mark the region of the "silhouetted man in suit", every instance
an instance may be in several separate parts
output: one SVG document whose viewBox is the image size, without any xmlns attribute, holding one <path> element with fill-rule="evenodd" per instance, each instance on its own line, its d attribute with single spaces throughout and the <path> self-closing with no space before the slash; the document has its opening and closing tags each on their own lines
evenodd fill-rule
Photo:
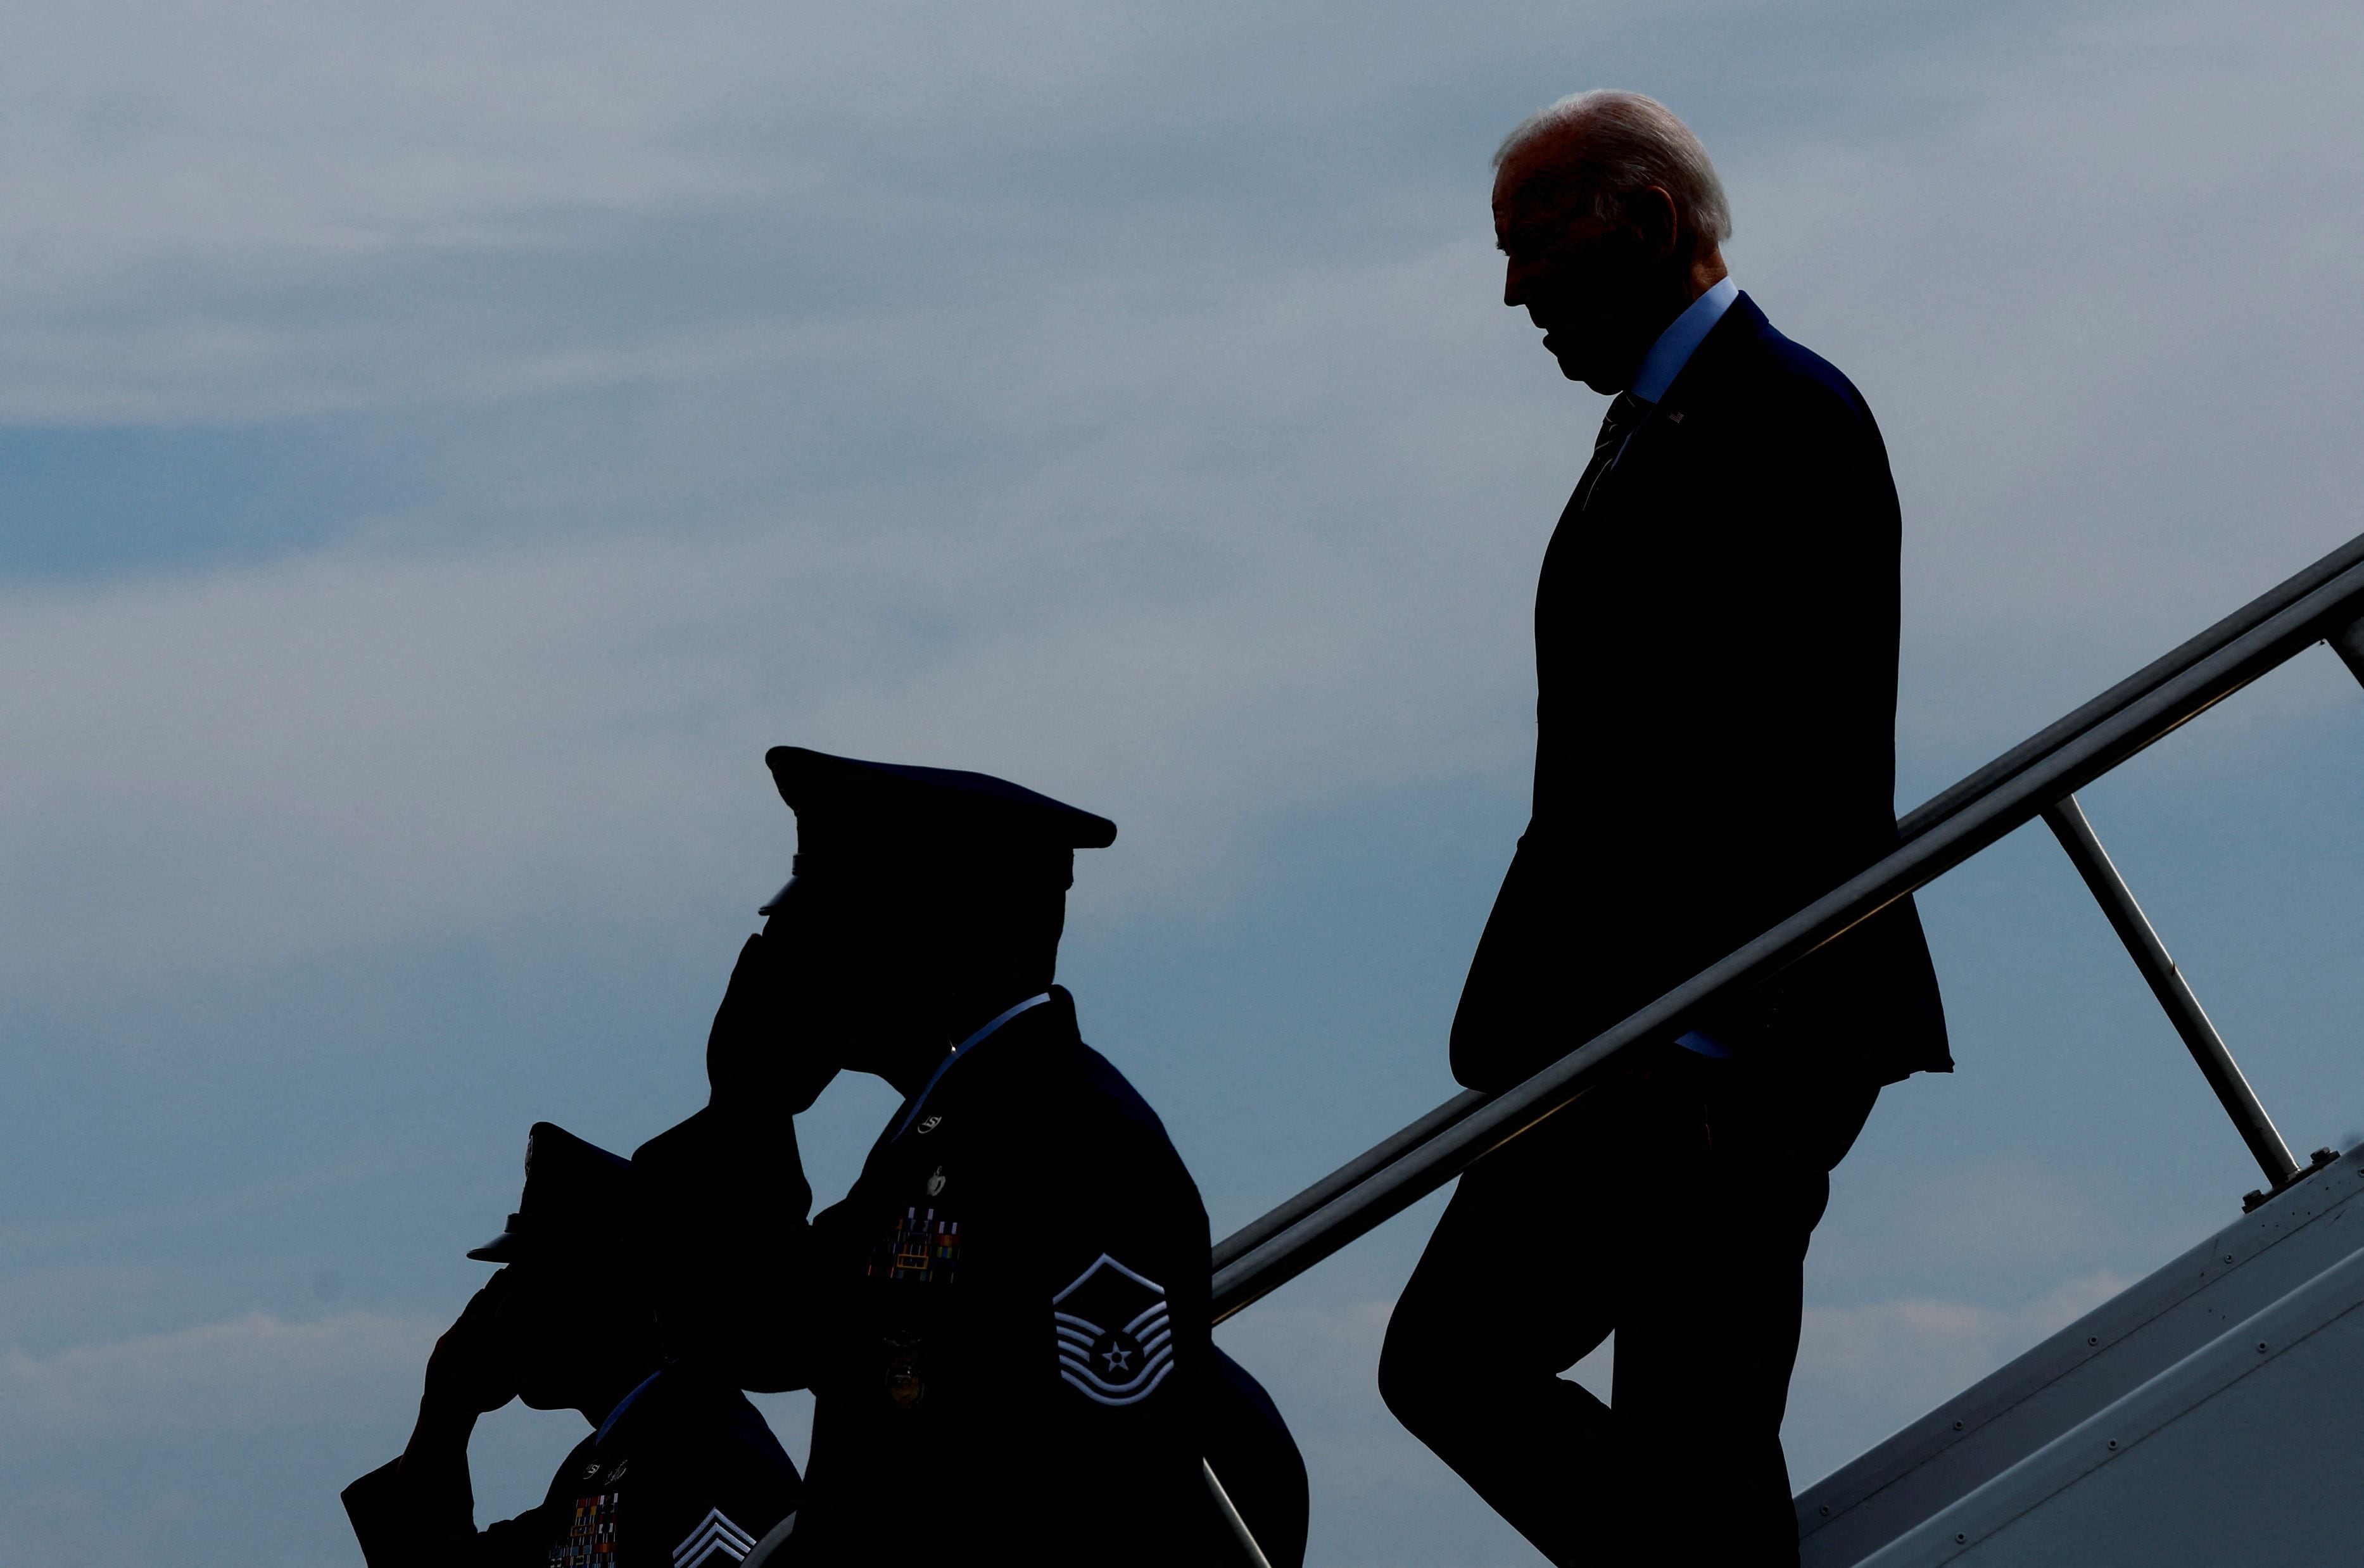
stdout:
<svg viewBox="0 0 2364 1568">
<path fill-rule="evenodd" d="M 1561 101 L 1516 129 L 1498 155 L 1493 206 L 1510 306 L 1525 306 L 1566 376 L 1616 397 L 1544 556 L 1536 605 L 1538 743 L 1533 816 L 1480 940 L 1452 1032 L 1455 1077 L 1489 1091 L 1511 1086 L 1833 888 L 1892 848 L 1900 511 L 1880 435 L 1860 395 L 1834 367 L 1778 333 L 1727 274 L 1728 206 L 1703 146 L 1668 110 L 1634 94 L 1593 93 Z M 1884 1084 L 1950 1065 L 1934 975 L 1914 908 L 1904 901 L 1679 1038 L 1642 1047 L 1639 1064 L 1466 1173 L 1390 1323 L 1379 1377 L 1391 1410 L 1555 1562 L 1794 1563 L 1797 1536 L 1779 1432 L 1798 1340 L 1803 1258 L 1829 1183 Z M 1612 1404 L 1558 1375 L 1616 1332 Z"/>
</svg>

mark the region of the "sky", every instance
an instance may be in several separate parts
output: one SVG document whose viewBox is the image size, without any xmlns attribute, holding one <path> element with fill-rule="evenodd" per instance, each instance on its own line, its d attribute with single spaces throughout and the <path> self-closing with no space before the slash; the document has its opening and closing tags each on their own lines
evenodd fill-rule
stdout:
<svg viewBox="0 0 2364 1568">
<path fill-rule="evenodd" d="M 775 743 L 1001 773 L 1118 820 L 1118 845 L 1081 858 L 1063 968 L 1087 1031 L 1163 1113 L 1223 1232 L 1452 1093 L 1443 1045 L 1462 971 L 1522 821 L 1532 743 L 1531 591 L 1542 547 L 1601 413 L 1499 303 L 1486 161 L 1511 124 L 1566 91 L 1616 84 L 1662 97 L 1704 137 L 1733 197 L 1734 275 L 1779 327 L 1845 369 L 1883 422 L 1906 512 L 1899 806 L 1910 806 L 2358 531 L 2364 392 L 2364 13 L 2340 4 L 1070 5 L 337 5 L 117 3 L 13 8 L 0 64 L 0 1471 L 15 1562 L 67 1568 L 172 1546 L 194 1568 L 357 1564 L 336 1491 L 400 1450 L 427 1348 L 484 1275 L 463 1257 L 513 1206 L 525 1128 L 543 1118 L 625 1151 L 702 1104 L 702 1040 L 734 954 L 794 845 L 760 758 Z M 1961 1070 L 1885 1093 L 1818 1232 L 1786 1442 L 1802 1485 L 2233 1218 L 2258 1174 L 2056 846 L 2031 828 L 1923 894 Z M 2361 1141 L 2364 692 L 2317 649 L 2085 792 L 2086 808 L 2295 1149 Z M 1309 1457 L 1322 1568 L 1538 1561 L 1383 1412 L 1370 1381 L 1385 1317 L 1442 1200 L 1433 1198 L 1221 1330 L 1277 1397 Z M 579 1420 L 509 1409 L 475 1443 L 481 1518 L 533 1502 Z M 823 1202 L 844 1189 L 893 1095 L 844 1080 L 798 1126 Z M 764 1401 L 799 1452 L 808 1404 Z"/>
</svg>

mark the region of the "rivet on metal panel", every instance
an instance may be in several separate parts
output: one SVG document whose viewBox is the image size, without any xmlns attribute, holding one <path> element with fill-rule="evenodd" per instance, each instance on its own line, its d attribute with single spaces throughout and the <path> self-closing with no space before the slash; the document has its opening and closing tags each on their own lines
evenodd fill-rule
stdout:
<svg viewBox="0 0 2364 1568">
<path fill-rule="evenodd" d="M 2098 1336 L 2088 1336 L 2088 1342 L 2089 1346 L 2098 1346 Z"/>
<path fill-rule="evenodd" d="M 1967 1532 L 1957 1532 L 1956 1538 L 1957 1543 L 1966 1543 L 1967 1540 Z"/>
<path fill-rule="evenodd" d="M 1953 1422 L 1953 1429 L 1957 1431 L 1962 1430 L 1964 1427 L 1964 1423 L 1962 1419 L 1957 1419 Z"/>
<path fill-rule="evenodd" d="M 2235 1254 L 2229 1253 L 2224 1255 L 2224 1262 L 2228 1264 L 2235 1262 Z"/>
<path fill-rule="evenodd" d="M 2119 1447 L 2118 1440 L 2113 1439 L 2108 1440 L 2107 1444 L 2108 1450 L 2114 1451 Z"/>
<path fill-rule="evenodd" d="M 1830 1507 L 1827 1505 L 1820 1506 L 1819 1512 L 1822 1516 L 1826 1517 L 1830 1514 Z"/>
<path fill-rule="evenodd" d="M 2267 1341 L 2258 1341 L 2257 1348 L 2259 1353 L 2267 1353 L 2269 1347 Z"/>
</svg>

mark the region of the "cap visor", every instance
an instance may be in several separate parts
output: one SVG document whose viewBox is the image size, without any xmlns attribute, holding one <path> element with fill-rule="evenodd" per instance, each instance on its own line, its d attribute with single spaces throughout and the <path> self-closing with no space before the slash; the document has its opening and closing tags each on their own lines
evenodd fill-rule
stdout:
<svg viewBox="0 0 2364 1568">
<path fill-rule="evenodd" d="M 468 1251 L 465 1255 L 472 1260 L 506 1263 L 514 1261 L 518 1251 L 518 1238 L 511 1232 L 505 1230 L 487 1242 Z"/>
</svg>

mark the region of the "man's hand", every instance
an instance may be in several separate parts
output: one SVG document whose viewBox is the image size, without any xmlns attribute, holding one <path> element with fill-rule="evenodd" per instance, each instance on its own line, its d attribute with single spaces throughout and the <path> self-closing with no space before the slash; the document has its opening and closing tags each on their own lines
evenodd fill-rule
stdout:
<svg viewBox="0 0 2364 1568">
<path fill-rule="evenodd" d="M 475 1294 L 452 1326 L 439 1340 L 429 1360 L 418 1420 L 400 1463 L 400 1474 L 416 1497 L 430 1499 L 436 1512 L 455 1515 L 465 1529 L 470 1508 L 466 1451 L 477 1417 L 507 1405 L 518 1393 L 504 1329 L 498 1320 L 500 1304 L 511 1287 L 505 1269 Z"/>
<path fill-rule="evenodd" d="M 793 979 L 784 960 L 784 945 L 766 932 L 750 937 L 743 946 L 709 1033 L 707 1059 L 711 1105 L 719 1115 L 738 1125 L 808 1109 L 840 1069 L 812 1046 L 809 1036 L 797 1027 Z"/>
<path fill-rule="evenodd" d="M 518 1390 L 511 1353 L 498 1318 L 499 1307 L 510 1286 L 507 1270 L 497 1273 L 469 1302 L 457 1320 L 438 1340 L 428 1363 L 421 1406 L 422 1423 L 472 1426 L 476 1416 L 501 1408 L 517 1396 Z"/>
<path fill-rule="evenodd" d="M 807 1336 L 796 1329 L 809 1304 L 808 1218 L 812 1193 L 802 1173 L 793 1119 L 780 1115 L 766 1128 L 728 1121 L 710 1106 L 641 1146 L 632 1156 L 633 1199 L 628 1262 L 653 1283 L 658 1327 L 668 1352 L 727 1370 L 741 1387 L 773 1391 L 807 1385 L 807 1377 L 788 1362 L 806 1353 Z"/>
</svg>

